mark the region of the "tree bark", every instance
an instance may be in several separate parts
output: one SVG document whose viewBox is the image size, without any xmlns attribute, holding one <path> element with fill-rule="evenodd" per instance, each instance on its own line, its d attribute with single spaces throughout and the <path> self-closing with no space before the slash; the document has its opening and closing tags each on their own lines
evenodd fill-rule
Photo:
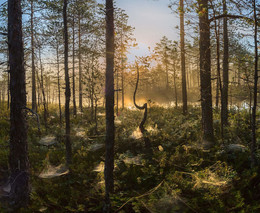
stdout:
<svg viewBox="0 0 260 213">
<path fill-rule="evenodd" d="M 223 84 L 221 100 L 221 122 L 223 126 L 229 125 L 228 124 L 228 92 L 229 74 L 229 49 L 228 44 L 229 46 L 228 34 L 227 21 L 227 17 L 224 17 L 223 22 L 223 41 L 224 45 L 223 62 Z M 226 14 L 227 14 L 226 0 L 223 0 L 223 13 Z M 222 132 L 224 130 L 223 128 Z"/>
<path fill-rule="evenodd" d="M 44 82 L 43 77 L 44 79 L 43 73 L 43 69 L 41 57 L 41 51 L 39 46 L 39 56 L 40 68 L 41 74 L 41 78 L 40 80 L 38 76 L 38 81 L 40 82 L 42 93 L 43 98 L 44 114 L 44 121 L 46 132 L 48 127 L 47 121 L 48 113 L 48 112 L 46 100 L 46 95 L 44 87 Z"/>
<path fill-rule="evenodd" d="M 25 80 L 24 57 L 22 25 L 22 19 L 21 0 L 8 0 L 8 44 L 9 54 L 10 76 L 10 92 L 11 96 L 10 115 L 10 146 L 9 161 L 11 172 L 11 178 L 13 181 L 11 187 L 10 197 L 11 201 L 8 203 L 12 203 L 17 208 L 27 205 L 29 198 L 29 164 L 28 155 L 27 132 L 27 124 L 25 115 L 26 103 L 26 85 Z"/>
<path fill-rule="evenodd" d="M 83 111 L 82 96 L 82 77 L 81 60 L 81 20 L 80 22 L 81 16 L 79 12 L 78 19 L 78 29 L 79 27 L 78 34 L 79 44 L 78 48 L 79 48 L 78 52 L 79 66 L 79 107 L 81 112 Z"/>
<path fill-rule="evenodd" d="M 73 58 L 73 74 L 72 78 L 73 84 L 73 113 L 75 117 L 77 113 L 76 103 L 75 90 L 75 29 L 74 14 L 73 16 L 72 27 L 73 33 L 72 31 L 73 35 L 73 40 L 72 38 L 73 46 L 72 50 L 73 52 L 72 56 Z"/>
<path fill-rule="evenodd" d="M 32 109 L 33 111 L 37 111 L 36 93 L 36 85 L 35 68 L 35 61 L 34 44 L 34 13 L 33 0 L 31 0 L 31 32 L 31 52 L 32 68 L 32 100 Z"/>
<path fill-rule="evenodd" d="M 175 106 L 177 109 L 178 105 L 178 94 L 177 87 L 176 72 L 176 67 L 175 60 L 173 64 L 173 68 L 174 74 L 173 72 L 174 76 L 174 85 L 175 99 Z"/>
<path fill-rule="evenodd" d="M 65 92 L 65 113 L 66 133 L 66 163 L 68 167 L 71 163 L 72 159 L 72 152 L 70 136 L 70 108 L 69 110 L 70 103 L 70 99 L 71 95 L 70 86 L 69 72 L 68 65 L 68 38 L 67 19 L 67 0 L 64 0 L 63 11 L 64 32 L 64 58 L 65 78 L 65 85 L 66 83 Z"/>
<path fill-rule="evenodd" d="M 187 113 L 187 94 L 186 77 L 185 60 L 185 39 L 184 22 L 184 5 L 183 0 L 180 0 L 180 9 L 179 7 L 180 15 L 180 30 L 181 48 L 181 61 L 182 79 L 182 92 L 183 110 L 183 114 L 186 115 Z"/>
<path fill-rule="evenodd" d="M 222 97 L 222 85 L 221 78 L 220 57 L 220 37 L 219 28 L 219 24 L 217 24 L 217 19 L 214 19 L 214 28 L 216 40 L 216 52 L 217 70 L 217 77 L 216 94 L 216 107 L 218 110 L 219 104 L 219 91 Z M 216 13 L 213 5 L 212 6 L 213 10 L 213 14 L 215 18 L 216 17 Z M 212 0 L 211 3 L 212 4 Z"/>
<path fill-rule="evenodd" d="M 199 18 L 200 36 L 200 40 L 199 44 L 200 48 L 200 75 L 201 97 L 202 117 L 203 139 L 210 142 L 214 142 L 213 123 L 212 103 L 211 84 L 211 63 L 210 40 L 210 24 L 208 18 L 208 0 L 199 0 Z"/>
<path fill-rule="evenodd" d="M 106 0 L 106 84 L 105 88 L 106 106 L 106 145 L 105 168 L 104 172 L 105 178 L 105 198 L 106 204 L 104 210 L 106 212 L 110 212 L 110 195 L 114 190 L 114 179 L 113 175 L 114 165 L 114 143 L 115 137 L 114 114 L 114 52 L 115 48 L 114 39 L 114 11 L 113 0 Z"/>
<path fill-rule="evenodd" d="M 57 60 L 57 73 L 58 83 L 57 81 L 58 85 L 58 99 L 59 109 L 59 113 L 60 127 L 62 124 L 62 117 L 61 102 L 61 94 L 60 79 L 60 69 L 59 64 L 60 66 L 59 53 L 59 45 L 58 43 L 56 48 Z"/>
<path fill-rule="evenodd" d="M 254 22 L 255 26 L 254 33 L 255 53 L 255 61 L 254 80 L 253 98 L 252 117 L 252 126 L 251 124 L 252 129 L 252 133 L 251 152 L 251 156 L 252 164 L 253 166 L 257 164 L 256 153 L 256 117 L 257 101 L 257 97 L 258 87 L 257 89 L 258 83 L 258 26 L 256 6 L 256 2 L 257 1 L 253 0 L 254 16 Z"/>
</svg>

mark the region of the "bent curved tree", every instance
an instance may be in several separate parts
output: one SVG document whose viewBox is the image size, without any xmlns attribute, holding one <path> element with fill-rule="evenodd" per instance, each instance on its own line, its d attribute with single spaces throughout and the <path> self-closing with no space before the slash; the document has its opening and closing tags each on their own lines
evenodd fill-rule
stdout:
<svg viewBox="0 0 260 213">
<path fill-rule="evenodd" d="M 136 64 L 137 76 L 137 80 L 135 89 L 133 97 L 135 107 L 140 110 L 144 110 L 144 114 L 143 119 L 140 124 L 139 127 L 139 128 L 141 132 L 144 136 L 145 146 L 147 149 L 151 149 L 151 144 L 149 138 L 148 138 L 144 135 L 148 132 L 147 131 L 144 127 L 145 121 L 146 123 L 147 115 L 147 103 L 144 103 L 143 106 L 141 106 L 137 105 L 136 100 L 136 95 L 138 87 L 139 81 L 139 68 L 138 64 Z"/>
</svg>

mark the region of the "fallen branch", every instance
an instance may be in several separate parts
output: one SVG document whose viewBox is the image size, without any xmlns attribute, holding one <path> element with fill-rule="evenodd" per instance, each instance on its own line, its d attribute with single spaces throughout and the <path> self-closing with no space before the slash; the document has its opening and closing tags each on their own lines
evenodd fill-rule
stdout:
<svg viewBox="0 0 260 213">
<path fill-rule="evenodd" d="M 164 180 L 162 182 L 154 188 L 150 190 L 142 195 L 130 198 L 128 201 L 123 204 L 120 208 L 116 210 L 116 212 L 120 211 L 123 207 L 131 201 L 135 199 L 137 199 L 142 198 L 151 194 L 154 192 L 163 184 Z"/>
</svg>

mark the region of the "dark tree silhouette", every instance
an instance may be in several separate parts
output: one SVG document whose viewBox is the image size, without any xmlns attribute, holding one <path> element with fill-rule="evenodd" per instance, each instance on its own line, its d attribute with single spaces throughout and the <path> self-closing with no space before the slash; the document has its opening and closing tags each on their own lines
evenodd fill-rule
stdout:
<svg viewBox="0 0 260 213">
<path fill-rule="evenodd" d="M 105 89 L 106 105 L 106 144 L 105 167 L 104 173 L 105 177 L 105 198 L 106 204 L 104 208 L 105 213 L 110 211 L 110 195 L 114 190 L 114 180 L 113 176 L 114 164 L 114 144 L 115 136 L 114 113 L 114 52 L 115 48 L 114 39 L 114 11 L 113 0 L 106 0 L 106 81 Z"/>
<path fill-rule="evenodd" d="M 145 146 L 148 150 L 149 151 L 151 151 L 151 145 L 150 141 L 148 137 L 146 137 L 147 130 L 144 127 L 145 121 L 146 123 L 147 115 L 147 103 L 143 104 L 143 106 L 141 106 L 137 105 L 136 100 L 136 95 L 138 87 L 139 79 L 139 68 L 138 64 L 136 64 L 137 76 L 136 86 L 135 89 L 133 97 L 135 107 L 140 110 L 144 110 L 144 114 L 143 119 L 140 124 L 139 127 L 139 128 L 141 132 L 144 136 Z"/>
<path fill-rule="evenodd" d="M 199 0 L 199 20 L 200 36 L 200 40 L 199 44 L 200 48 L 200 71 L 201 93 L 201 97 L 202 117 L 203 139 L 207 141 L 212 142 L 214 138 L 213 129 L 213 120 L 212 105 L 211 82 L 211 64 L 210 41 L 210 23 L 208 17 L 208 0 Z"/>
<path fill-rule="evenodd" d="M 32 110 L 35 111 L 36 111 L 37 106 L 36 101 L 36 81 L 35 60 L 34 42 L 34 2 L 35 1 L 31 0 L 31 21 L 30 19 L 31 25 L 31 52 L 32 74 L 32 78 Z"/>
<path fill-rule="evenodd" d="M 184 37 L 185 39 L 184 22 L 184 5 L 183 0 L 180 0 L 180 6 L 179 10 L 180 14 L 180 33 L 181 51 L 181 61 L 182 79 L 182 91 L 183 109 L 183 113 L 184 115 L 187 114 L 187 95 L 186 78 L 185 60 L 185 42 Z"/>
<path fill-rule="evenodd" d="M 11 172 L 10 182 L 11 184 L 10 198 L 14 208 L 19 208 L 27 204 L 29 197 L 29 165 L 28 154 L 27 135 L 26 108 L 26 95 L 25 80 L 24 57 L 22 25 L 22 19 L 21 0 L 8 0 L 8 43 L 9 53 L 10 75 L 10 92 L 11 96 L 10 115 L 10 148 L 9 161 Z"/>
<path fill-rule="evenodd" d="M 71 147 L 70 132 L 70 109 L 69 111 L 70 99 L 71 95 L 70 86 L 69 72 L 68 65 L 68 37 L 67 18 L 67 0 L 64 0 L 63 11 L 64 32 L 64 57 L 65 77 L 65 82 L 66 86 L 65 91 L 65 113 L 66 133 L 66 160 L 67 166 L 71 163 L 72 151 Z"/>
<path fill-rule="evenodd" d="M 252 133 L 251 152 L 251 156 L 252 164 L 255 165 L 257 164 L 256 153 L 256 116 L 257 102 L 258 84 L 258 28 L 257 9 L 256 2 L 257 1 L 253 0 L 254 18 L 254 34 L 255 52 L 255 63 L 254 78 L 253 97 L 252 117 L 251 126 L 252 124 Z"/>
<path fill-rule="evenodd" d="M 222 128 L 222 132 L 224 131 L 223 126 L 226 126 L 228 123 L 228 93 L 229 73 L 229 47 L 228 32 L 227 17 L 224 17 L 223 22 L 223 41 L 224 45 L 223 60 L 223 85 L 221 99 L 221 116 Z M 227 11 L 226 0 L 223 0 L 223 14 L 227 14 Z"/>
</svg>

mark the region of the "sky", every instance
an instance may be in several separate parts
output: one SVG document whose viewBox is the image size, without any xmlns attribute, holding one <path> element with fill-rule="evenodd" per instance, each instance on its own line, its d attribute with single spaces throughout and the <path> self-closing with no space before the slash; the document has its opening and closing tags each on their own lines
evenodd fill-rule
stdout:
<svg viewBox="0 0 260 213">
<path fill-rule="evenodd" d="M 174 27 L 180 23 L 176 15 L 172 13 L 168 6 L 170 0 L 116 0 L 116 6 L 124 9 L 129 17 L 129 25 L 135 28 L 134 35 L 138 44 L 138 47 L 130 50 L 128 57 L 131 62 L 135 59 L 135 55 L 138 56 L 144 56 L 149 54 L 148 47 L 154 48 L 156 43 L 159 42 L 162 37 L 165 36 L 172 40 L 178 40 L 178 32 Z M 98 2 L 104 3 L 104 0 L 98 0 Z"/>
<path fill-rule="evenodd" d="M 115 0 L 115 6 L 125 10 L 127 15 L 129 16 L 129 25 L 135 28 L 134 32 L 134 36 L 138 45 L 137 47 L 131 49 L 129 55 L 128 54 L 129 61 L 134 61 L 136 56 L 142 56 L 149 55 L 148 47 L 154 48 L 156 43 L 159 42 L 162 37 L 165 36 L 172 40 L 178 40 L 178 32 L 175 28 L 176 25 L 179 25 L 179 21 L 176 15 L 172 13 L 168 6 L 170 0 Z M 96 0 L 100 3 L 105 3 L 105 0 Z M 0 3 L 4 2 L 4 0 L 0 0 Z"/>
</svg>

